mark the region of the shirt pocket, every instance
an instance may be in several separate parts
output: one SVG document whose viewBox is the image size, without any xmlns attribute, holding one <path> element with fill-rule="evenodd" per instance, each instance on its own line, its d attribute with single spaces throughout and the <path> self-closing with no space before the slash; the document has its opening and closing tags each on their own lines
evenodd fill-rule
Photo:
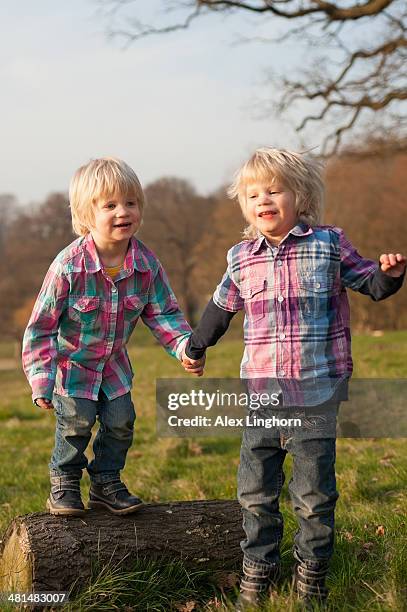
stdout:
<svg viewBox="0 0 407 612">
<path fill-rule="evenodd" d="M 255 322 L 260 320 L 265 316 L 266 308 L 265 310 L 266 288 L 266 279 L 251 279 L 241 284 L 240 295 L 244 299 L 246 316 L 248 317 L 249 322 Z"/>
<path fill-rule="evenodd" d="M 333 291 L 334 279 L 333 274 L 303 273 L 299 279 L 299 308 L 301 313 L 305 319 L 317 319 L 328 315 Z"/>
<path fill-rule="evenodd" d="M 96 296 L 79 296 L 81 297 L 70 296 L 68 313 L 70 319 L 80 324 L 84 327 L 89 327 L 94 325 L 98 317 L 100 306 L 100 298 Z"/>
<path fill-rule="evenodd" d="M 128 295 L 123 298 L 124 331 L 127 337 L 133 330 L 137 321 L 143 310 L 146 304 L 147 300 L 147 295 Z"/>
</svg>

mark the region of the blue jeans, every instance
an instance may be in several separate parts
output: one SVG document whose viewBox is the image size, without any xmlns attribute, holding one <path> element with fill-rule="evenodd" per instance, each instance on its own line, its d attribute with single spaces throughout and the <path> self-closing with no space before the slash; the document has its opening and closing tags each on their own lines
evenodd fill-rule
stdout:
<svg viewBox="0 0 407 612">
<path fill-rule="evenodd" d="M 283 534 L 283 517 L 279 509 L 279 498 L 285 479 L 283 464 L 288 451 L 293 457 L 293 474 L 288 486 L 292 503 L 299 525 L 294 540 L 294 555 L 296 559 L 311 562 L 328 561 L 333 554 L 334 538 L 334 511 L 338 496 L 335 473 L 336 444 L 335 429 L 339 403 L 307 408 L 285 408 L 277 410 L 269 407 L 250 412 L 250 417 L 265 418 L 275 415 L 279 418 L 301 418 L 302 427 L 279 426 L 271 430 L 264 427 L 245 427 L 242 439 L 240 463 L 238 474 L 238 498 L 242 507 L 243 523 L 246 539 L 240 543 L 245 557 L 257 566 L 280 562 L 280 545 Z"/>
<path fill-rule="evenodd" d="M 113 480 L 119 477 L 120 471 L 124 468 L 127 452 L 132 443 L 135 417 L 134 406 L 129 393 L 112 400 L 108 399 L 102 391 L 97 401 L 82 398 L 68 397 L 54 394 L 53 398 L 56 420 L 55 445 L 49 466 L 51 475 L 56 476 L 69 475 L 81 479 L 83 469 L 86 467 L 92 481 L 99 484 Z M 97 419 L 100 424 L 93 443 L 94 459 L 89 463 L 84 453 L 91 438 L 91 430 Z"/>
</svg>

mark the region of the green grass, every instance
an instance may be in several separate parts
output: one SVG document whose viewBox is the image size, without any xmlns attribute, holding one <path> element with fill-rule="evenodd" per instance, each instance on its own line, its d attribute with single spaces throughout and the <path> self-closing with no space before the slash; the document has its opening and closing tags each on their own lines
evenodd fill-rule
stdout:
<svg viewBox="0 0 407 612">
<path fill-rule="evenodd" d="M 336 546 L 329 577 L 330 610 L 407 610 L 407 449 L 405 439 L 339 439 L 338 443 L 337 473 L 340 496 L 337 507 Z M 155 378 L 185 377 L 183 370 L 154 343 L 146 330 L 139 329 L 129 349 L 136 374 L 133 397 L 137 410 L 136 434 L 123 476 L 129 487 L 147 501 L 188 500 L 210 498 L 234 498 L 236 494 L 236 474 L 240 444 L 238 438 L 157 438 L 155 431 Z M 0 462 L 3 467 L 0 478 L 0 528 L 2 532 L 16 515 L 43 510 L 48 491 L 47 465 L 53 444 L 54 416 L 33 407 L 25 378 L 20 371 L 0 371 L 1 400 L 0 413 Z M 191 609 L 226 609 L 227 599 L 233 600 L 235 590 L 223 588 L 216 577 L 186 569 L 178 562 L 163 568 L 151 563 L 141 563 L 131 573 L 115 568 L 103 568 L 96 573 L 90 586 L 70 605 L 69 610 L 169 610 L 188 604 Z M 391 332 L 380 337 L 354 336 L 353 344 L 356 377 L 407 378 L 407 332 Z M 292 558 L 291 549 L 296 523 L 285 486 L 282 495 L 282 509 L 286 526 L 282 549 L 283 579 L 275 602 L 267 610 L 297 610 L 297 604 L 290 585 Z M 237 324 L 229 336 L 209 351 L 206 377 L 237 377 L 243 348 Z M 292 467 L 291 458 L 287 457 L 285 469 L 288 480 Z M 89 481 L 85 475 L 82 485 L 85 500 Z M 9 357 L 4 346 L 0 351 L 2 357 Z"/>
</svg>

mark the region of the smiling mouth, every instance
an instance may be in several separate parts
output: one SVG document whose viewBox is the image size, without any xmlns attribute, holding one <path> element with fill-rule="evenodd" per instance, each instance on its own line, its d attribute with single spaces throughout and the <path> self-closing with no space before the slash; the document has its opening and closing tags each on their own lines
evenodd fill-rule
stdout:
<svg viewBox="0 0 407 612">
<path fill-rule="evenodd" d="M 259 217 L 264 217 L 273 216 L 277 214 L 277 212 L 269 210 L 270 211 L 264 211 L 258 214 Z"/>
<path fill-rule="evenodd" d="M 119 224 L 114 225 L 114 227 L 123 228 L 129 227 L 131 225 L 130 221 L 129 223 L 125 223 Z"/>
</svg>

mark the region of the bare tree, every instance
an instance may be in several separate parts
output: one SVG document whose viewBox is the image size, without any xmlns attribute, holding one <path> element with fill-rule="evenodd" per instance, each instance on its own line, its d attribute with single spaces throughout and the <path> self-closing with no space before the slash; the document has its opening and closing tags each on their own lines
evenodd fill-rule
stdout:
<svg viewBox="0 0 407 612">
<path fill-rule="evenodd" d="M 18 214 L 19 210 L 19 205 L 15 196 L 11 194 L 0 194 L 0 215 L 1 219 L 0 230 L 0 270 L 1 268 L 1 263 L 3 259 L 3 252 L 7 234 L 10 226 L 13 221 Z"/>
<path fill-rule="evenodd" d="M 146 193 L 148 204 L 145 210 L 143 224 L 140 237 L 157 254 L 164 266 L 170 278 L 174 291 L 179 299 L 187 318 L 191 323 L 195 323 L 199 306 L 199 296 L 194 279 L 194 275 L 202 264 L 198 256 L 198 247 L 205 230 L 211 222 L 214 203 L 213 198 L 206 198 L 199 196 L 188 181 L 172 177 L 160 178 L 146 187 Z"/>
<path fill-rule="evenodd" d="M 113 36 L 120 36 L 129 44 L 144 36 L 173 32 L 190 26 L 193 21 L 207 13 L 233 14 L 238 11 L 258 17 L 258 24 L 268 26 L 273 34 L 271 38 L 263 38 L 264 42 L 278 43 L 291 38 L 298 46 L 298 71 L 293 77 L 274 73 L 269 75 L 273 86 L 270 103 L 265 109 L 280 116 L 289 111 L 300 112 L 302 119 L 295 126 L 301 138 L 306 138 L 308 131 L 317 127 L 324 132 L 322 153 L 326 155 L 337 152 L 349 136 L 355 137 L 358 128 L 380 137 L 390 135 L 398 137 L 406 132 L 407 73 L 405 69 L 407 62 L 407 0 L 248 0 L 244 1 L 224 0 L 161 0 L 163 8 L 161 18 L 156 18 L 154 26 L 142 23 L 138 17 L 137 0 L 98 0 L 107 11 L 110 24 L 109 33 Z M 275 36 L 277 23 L 288 24 L 288 29 Z"/>
<path fill-rule="evenodd" d="M 60 250 L 74 239 L 67 197 L 63 194 L 53 193 L 42 204 L 30 208 L 26 207 L 21 207 L 8 227 L 4 240 L 2 259 L 0 263 L 0 309 L 2 316 L 0 323 L 0 332 L 3 336 L 19 340 L 29 316 L 29 306 L 35 298 L 41 286 L 45 273 L 51 262 Z"/>
<path fill-rule="evenodd" d="M 405 171 L 407 160 L 407 153 L 394 154 L 385 150 L 379 155 L 345 155 L 333 158 L 327 166 L 326 175 L 326 206 L 325 223 L 342 226 L 348 237 L 362 255 L 377 261 L 381 253 L 390 252 L 403 252 L 406 246 L 405 229 L 405 215 L 407 200 L 407 177 Z M 357 293 L 349 292 L 353 327 L 361 331 L 376 329 L 405 329 L 407 325 L 407 292 L 404 289 L 379 305 Z"/>
</svg>

